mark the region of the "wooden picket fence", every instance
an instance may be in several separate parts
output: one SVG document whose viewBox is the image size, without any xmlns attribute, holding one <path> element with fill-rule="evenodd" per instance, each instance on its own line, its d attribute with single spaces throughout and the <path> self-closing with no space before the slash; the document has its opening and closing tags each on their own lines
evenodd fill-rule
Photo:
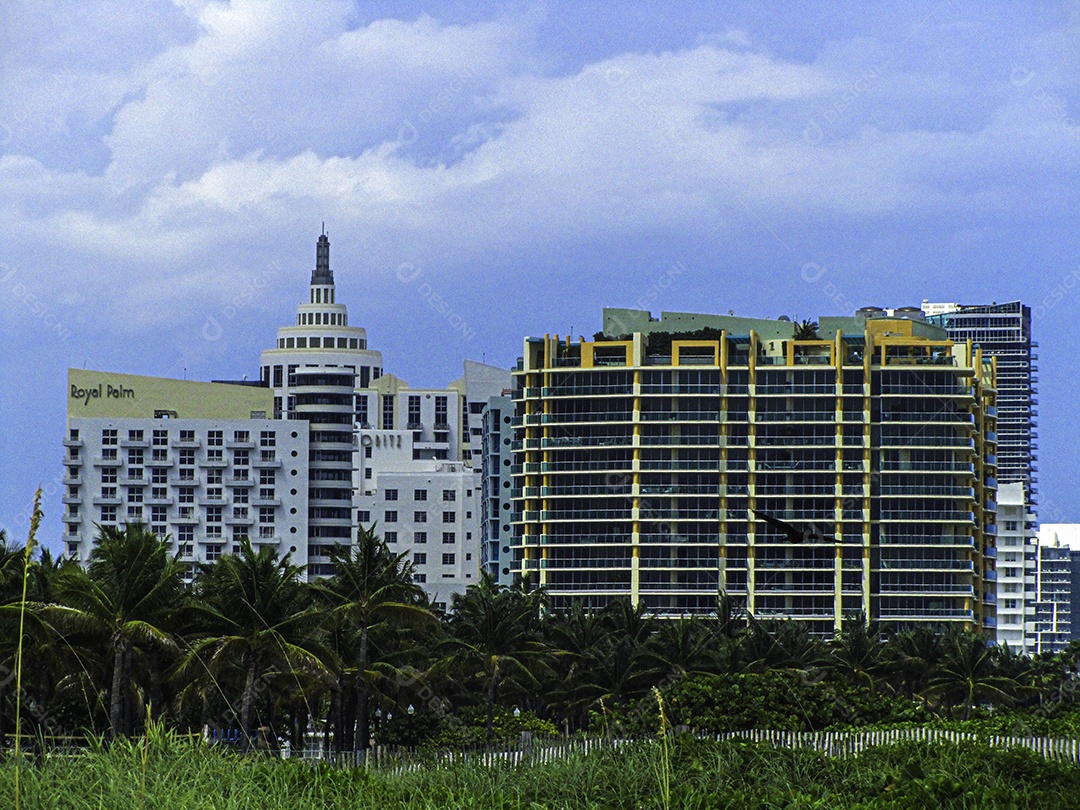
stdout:
<svg viewBox="0 0 1080 810">
<path fill-rule="evenodd" d="M 905 742 L 977 742 L 999 748 L 1026 748 L 1048 759 L 1080 765 L 1080 739 L 991 735 L 919 727 L 885 730 L 799 732 L 757 729 L 716 734 L 689 732 L 700 739 L 723 740 L 742 739 L 789 749 L 809 749 L 831 757 L 854 756 L 868 748 Z M 310 747 L 300 756 L 307 761 L 325 761 L 342 768 L 365 767 L 392 773 L 398 773 L 424 768 L 450 767 L 462 763 L 480 767 L 529 763 L 543 764 L 619 747 L 632 741 L 619 738 L 588 738 L 536 741 L 524 747 L 508 749 L 484 749 L 419 753 L 411 749 L 376 746 L 365 753 L 353 752 L 326 755 L 320 750 Z"/>
<path fill-rule="evenodd" d="M 883 730 L 800 732 L 765 730 L 749 730 L 709 735 L 710 740 L 745 739 L 755 742 L 764 742 L 789 749 L 806 748 L 834 757 L 853 756 L 870 747 L 914 741 L 923 742 L 979 742 L 997 748 L 1024 747 L 1049 759 L 1065 761 L 1080 765 L 1080 739 L 992 735 L 918 727 Z"/>
</svg>

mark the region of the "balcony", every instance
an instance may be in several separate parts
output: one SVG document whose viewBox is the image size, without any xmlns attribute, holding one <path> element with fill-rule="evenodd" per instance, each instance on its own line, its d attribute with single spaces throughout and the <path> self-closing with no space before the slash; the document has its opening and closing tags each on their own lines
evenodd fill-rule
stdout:
<svg viewBox="0 0 1080 810">
<path fill-rule="evenodd" d="M 254 450 L 256 446 L 256 442 L 249 440 L 229 440 L 225 442 L 226 449 Z"/>
<path fill-rule="evenodd" d="M 120 439 L 120 446 L 123 448 L 150 448 L 150 443 L 149 439 L 128 439 Z"/>
<path fill-rule="evenodd" d="M 228 462 L 223 458 L 218 458 L 214 459 L 200 459 L 197 465 L 202 468 L 224 468 L 228 466 Z"/>
<path fill-rule="evenodd" d="M 175 524 L 190 525 L 194 525 L 199 522 L 199 518 L 193 506 L 181 506 L 177 509 L 177 513 L 172 522 Z"/>
<path fill-rule="evenodd" d="M 201 447 L 201 440 L 197 438 L 191 438 L 189 439 L 172 439 L 169 446 L 176 449 L 196 449 Z"/>
<path fill-rule="evenodd" d="M 123 465 L 123 461 L 119 458 L 115 458 L 96 457 L 93 462 L 93 466 L 98 467 L 119 467 Z M 77 460 L 69 460 L 65 459 L 65 464 L 71 465 L 81 463 Z"/>
<path fill-rule="evenodd" d="M 230 477 L 225 479 L 225 485 L 230 487 L 241 488 L 251 487 L 255 485 L 254 479 L 247 477 L 239 478 L 241 477 Z"/>
<path fill-rule="evenodd" d="M 70 448 L 82 448 L 84 444 L 83 440 L 79 439 L 73 439 L 67 438 L 63 440 L 63 446 Z"/>
</svg>

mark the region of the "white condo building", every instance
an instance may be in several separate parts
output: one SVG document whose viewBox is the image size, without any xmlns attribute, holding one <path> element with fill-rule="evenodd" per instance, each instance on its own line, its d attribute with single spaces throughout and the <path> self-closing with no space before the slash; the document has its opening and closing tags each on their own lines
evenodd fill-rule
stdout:
<svg viewBox="0 0 1080 810">
<path fill-rule="evenodd" d="M 358 525 L 373 525 L 396 551 L 410 555 L 418 579 L 434 602 L 448 603 L 450 593 L 462 591 L 477 578 L 480 555 L 479 479 L 482 435 L 482 409 L 488 398 L 510 387 L 510 371 L 466 360 L 464 376 L 442 389 L 414 389 L 397 376 L 383 374 L 382 354 L 368 348 L 365 329 L 349 325 L 346 305 L 338 303 L 329 256 L 329 239 L 319 236 L 307 302 L 298 305 L 295 323 L 279 329 L 275 347 L 261 353 L 261 381 L 272 390 L 275 414 L 310 424 L 308 512 L 308 574 L 315 577 L 329 572 L 326 554 L 334 544 L 349 544 Z"/>
<path fill-rule="evenodd" d="M 510 371 L 466 360 L 462 377 L 443 388 L 415 389 L 394 375 L 383 375 L 382 353 L 368 349 L 366 330 L 350 324 L 346 306 L 337 300 L 326 234 L 318 238 L 307 300 L 298 305 L 295 322 L 279 328 L 274 346 L 262 352 L 259 383 L 206 383 L 76 370 L 69 370 L 68 431 L 65 443 L 65 540 L 68 553 L 86 562 L 97 535 L 97 527 L 139 521 L 165 537 L 194 565 L 239 550 L 239 539 L 274 545 L 314 577 L 330 573 L 328 551 L 336 544 L 351 545 L 359 525 L 372 526 L 398 551 L 413 560 L 416 578 L 434 601 L 443 604 L 480 577 L 482 412 L 489 399 L 509 391 Z"/>
<path fill-rule="evenodd" d="M 256 545 L 270 544 L 299 564 L 307 559 L 307 489 L 301 483 L 308 478 L 308 425 L 267 418 L 271 400 L 266 389 L 241 384 L 207 383 L 71 369 L 69 375 L 67 434 L 65 440 L 64 538 L 68 555 L 87 561 L 100 527 L 119 527 L 129 523 L 143 523 L 161 537 L 168 537 L 183 560 L 191 564 L 213 561 L 223 554 L 238 551 L 240 538 L 247 537 Z"/>
</svg>

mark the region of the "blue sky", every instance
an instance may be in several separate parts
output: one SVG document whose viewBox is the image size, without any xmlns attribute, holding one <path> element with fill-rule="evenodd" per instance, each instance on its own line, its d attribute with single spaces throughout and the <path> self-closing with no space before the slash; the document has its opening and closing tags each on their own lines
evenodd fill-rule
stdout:
<svg viewBox="0 0 1080 810">
<path fill-rule="evenodd" d="M 415 384 L 442 384 L 458 376 L 465 357 L 510 366 L 526 334 L 595 332 L 604 306 L 806 317 L 937 300 L 979 302 L 1021 299 L 1035 307 L 1040 354 L 1040 463 L 1042 518 L 1049 522 L 1080 521 L 1073 490 L 1079 386 L 1075 357 L 1080 281 L 1080 4 L 841 3 L 572 3 L 250 2 L 11 2 L 0 5 L 0 527 L 22 540 L 33 488 L 46 487 L 44 540 L 58 547 L 66 369 L 70 366 L 202 379 L 256 376 L 259 356 L 303 296 L 321 223 L 326 222 L 340 297 L 393 371 Z"/>
</svg>

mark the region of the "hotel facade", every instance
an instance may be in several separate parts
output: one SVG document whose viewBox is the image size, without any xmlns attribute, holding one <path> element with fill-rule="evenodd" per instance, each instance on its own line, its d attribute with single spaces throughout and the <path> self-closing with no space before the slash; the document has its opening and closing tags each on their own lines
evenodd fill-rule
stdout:
<svg viewBox="0 0 1080 810">
<path fill-rule="evenodd" d="M 593 340 L 527 339 L 514 378 L 514 571 L 546 588 L 554 608 L 579 600 L 596 608 L 621 595 L 663 616 L 712 612 L 723 593 L 756 617 L 789 617 L 807 623 L 815 633 L 832 634 L 850 617 L 865 615 L 887 630 L 914 624 L 956 625 L 993 635 L 996 624 L 995 562 L 996 418 L 993 363 L 970 344 L 953 342 L 942 329 L 902 317 L 821 318 L 816 334 L 798 340 L 792 322 L 674 313 L 653 320 L 647 311 L 604 309 L 604 329 Z"/>
<path fill-rule="evenodd" d="M 510 389 L 509 371 L 466 360 L 463 376 L 444 388 L 412 389 L 404 380 L 383 372 L 382 354 L 368 347 L 366 329 L 350 324 L 346 305 L 338 302 L 326 235 L 318 239 L 307 299 L 298 306 L 294 322 L 279 329 L 274 346 L 261 353 L 259 383 L 204 383 L 70 369 L 65 467 L 65 540 L 68 553 L 85 562 L 97 537 L 97 526 L 118 526 L 138 521 L 170 540 L 183 559 L 195 565 L 238 550 L 240 538 L 275 546 L 313 578 L 330 573 L 328 553 L 335 544 L 351 545 L 360 526 L 371 527 L 414 564 L 415 576 L 433 601 L 441 604 L 476 580 L 480 571 L 482 422 L 484 403 Z"/>
</svg>

